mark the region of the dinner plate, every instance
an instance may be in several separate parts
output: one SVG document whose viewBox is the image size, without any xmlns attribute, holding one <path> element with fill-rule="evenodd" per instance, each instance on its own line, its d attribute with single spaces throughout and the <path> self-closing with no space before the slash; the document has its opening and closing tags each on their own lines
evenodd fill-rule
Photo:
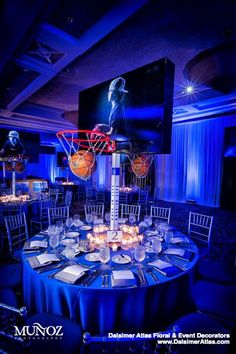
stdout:
<svg viewBox="0 0 236 354">
<path fill-rule="evenodd" d="M 126 264 L 130 262 L 131 261 L 131 257 L 125 254 L 125 255 L 118 254 L 114 256 L 113 255 L 112 260 L 113 262 L 119 264 Z"/>
<path fill-rule="evenodd" d="M 75 242 L 76 241 L 71 238 L 67 239 L 69 238 L 65 239 L 64 239 L 60 241 L 60 244 L 65 246 L 74 244 Z"/>
<path fill-rule="evenodd" d="M 94 252 L 96 253 L 89 253 L 85 255 L 85 258 L 87 261 L 94 262 L 100 261 L 100 256 L 98 252 Z"/>
<path fill-rule="evenodd" d="M 80 231 L 81 230 L 87 231 L 92 230 L 92 226 L 87 225 L 83 225 L 80 227 Z"/>
<path fill-rule="evenodd" d="M 80 246 L 79 248 L 81 252 L 88 253 L 90 253 L 94 251 L 94 247 L 92 247 L 88 250 L 86 250 L 82 247 Z"/>
<path fill-rule="evenodd" d="M 80 252 L 79 248 L 75 248 L 75 256 L 77 256 Z M 66 256 L 66 252 L 65 254 L 66 250 L 65 248 L 61 253 L 65 258 Z"/>
<path fill-rule="evenodd" d="M 79 236 L 79 232 L 68 232 L 66 235 L 66 237 L 72 238 L 77 237 Z"/>
</svg>

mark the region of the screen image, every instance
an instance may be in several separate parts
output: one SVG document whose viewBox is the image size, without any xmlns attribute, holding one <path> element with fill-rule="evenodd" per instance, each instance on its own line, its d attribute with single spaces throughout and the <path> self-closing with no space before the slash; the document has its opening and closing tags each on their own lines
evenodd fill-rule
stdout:
<svg viewBox="0 0 236 354">
<path fill-rule="evenodd" d="M 236 127 L 228 127 L 230 128 L 225 128 L 225 132 L 224 149 L 224 157 L 236 157 Z"/>
<path fill-rule="evenodd" d="M 48 188 L 48 182 L 46 181 L 33 181 L 32 191 L 35 192 L 40 192 L 44 190 L 47 190 Z"/>
<path fill-rule="evenodd" d="M 23 155 L 29 157 L 28 163 L 39 163 L 40 139 L 40 135 L 36 133 L 27 132 L 18 130 L 18 129 L 14 130 L 4 128 L 0 128 L 0 156 L 4 157 L 11 156 Z"/>
<path fill-rule="evenodd" d="M 61 167 L 65 168 L 68 167 L 68 158 L 65 152 L 57 152 L 57 167 Z"/>
<path fill-rule="evenodd" d="M 137 153 L 171 153 L 171 147 L 172 116 L 173 100 L 174 70 L 174 65 L 168 58 L 164 58 L 123 74 L 80 92 L 79 97 L 79 111 L 78 128 L 81 130 L 91 130 L 104 132 L 117 142 L 117 152 L 124 152 L 132 154 Z"/>
</svg>

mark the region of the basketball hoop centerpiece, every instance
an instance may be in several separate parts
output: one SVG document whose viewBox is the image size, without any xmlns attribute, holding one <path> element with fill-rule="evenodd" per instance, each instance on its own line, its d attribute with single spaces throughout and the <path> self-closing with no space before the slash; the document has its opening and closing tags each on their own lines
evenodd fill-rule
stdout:
<svg viewBox="0 0 236 354">
<path fill-rule="evenodd" d="M 86 181 L 90 179 L 92 174 L 96 169 L 96 161 L 97 157 L 102 153 L 113 153 L 115 150 L 115 142 L 110 140 L 110 137 L 105 134 L 106 133 L 98 132 L 94 133 L 94 131 L 88 130 L 66 130 L 57 132 L 57 137 L 67 155 L 69 163 L 69 167 L 72 173 L 77 177 L 81 179 Z"/>
<path fill-rule="evenodd" d="M 141 178 L 145 178 L 147 175 L 149 171 L 149 169 L 154 158 L 154 154 L 144 154 L 140 153 L 142 154 L 138 154 L 128 155 L 131 165 L 131 168 L 136 177 Z"/>
</svg>

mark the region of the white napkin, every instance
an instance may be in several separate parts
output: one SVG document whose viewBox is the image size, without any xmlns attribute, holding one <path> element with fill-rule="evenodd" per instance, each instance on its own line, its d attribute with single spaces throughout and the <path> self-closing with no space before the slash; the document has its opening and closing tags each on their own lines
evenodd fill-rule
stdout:
<svg viewBox="0 0 236 354">
<path fill-rule="evenodd" d="M 33 241 L 31 241 L 30 244 L 30 248 L 36 248 L 40 247 L 43 248 L 47 248 L 48 244 L 47 241 L 35 240 Z"/>
<path fill-rule="evenodd" d="M 41 265 L 46 263 L 56 261 L 60 261 L 60 260 L 55 254 L 51 254 L 46 253 L 36 256 L 36 257 L 38 261 L 40 265 L 41 263 Z"/>
<path fill-rule="evenodd" d="M 134 275 L 132 271 L 128 270 L 122 270 L 118 271 L 114 271 L 112 272 L 114 279 L 134 279 Z"/>
</svg>

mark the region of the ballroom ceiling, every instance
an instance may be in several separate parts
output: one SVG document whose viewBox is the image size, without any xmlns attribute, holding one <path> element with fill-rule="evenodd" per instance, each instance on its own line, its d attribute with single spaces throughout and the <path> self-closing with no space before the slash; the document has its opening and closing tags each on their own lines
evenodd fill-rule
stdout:
<svg viewBox="0 0 236 354">
<path fill-rule="evenodd" d="M 166 56 L 175 64 L 175 86 L 173 120 L 179 121 L 228 112 L 236 111 L 236 70 L 231 63 L 235 62 L 236 12 L 236 2 L 232 0 L 194 0 L 190 1 L 162 0 L 99 0 L 33 0 L 2 0 L 0 7 L 0 30 L 3 35 L 0 46 L 0 126 L 22 128 L 33 131 L 42 131 L 41 144 L 55 143 L 52 138 L 58 130 L 76 128 L 79 113 L 78 100 L 79 91 L 138 67 Z M 183 90 L 187 78 L 193 80 L 197 85 L 194 95 L 184 95 Z"/>
</svg>

